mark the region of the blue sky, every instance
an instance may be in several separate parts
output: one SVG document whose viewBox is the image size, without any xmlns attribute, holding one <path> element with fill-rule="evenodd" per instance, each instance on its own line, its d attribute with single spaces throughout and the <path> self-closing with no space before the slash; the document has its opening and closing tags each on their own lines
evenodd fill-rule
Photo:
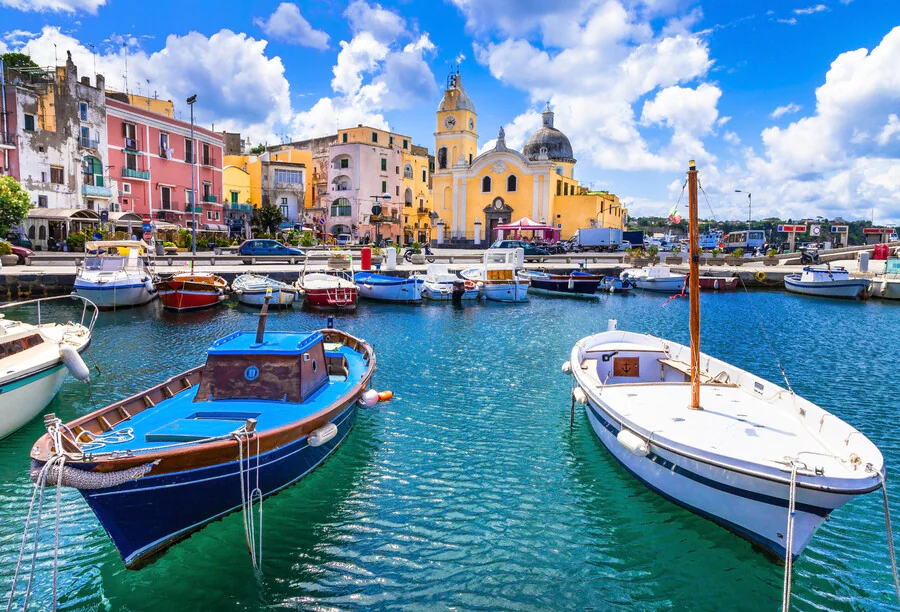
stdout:
<svg viewBox="0 0 900 612">
<path fill-rule="evenodd" d="M 768 1 L 576 0 L 561 4 L 543 0 L 347 1 L 222 3 L 209 1 L 140 3 L 122 0 L 0 0 L 0 50 L 24 50 L 48 66 L 71 50 L 82 75 L 102 72 L 111 86 L 123 87 L 127 54 L 130 91 L 155 92 L 178 103 L 193 92 L 200 96 L 196 109 L 201 122 L 248 134 L 259 143 L 324 135 L 340 127 L 364 123 L 412 135 L 414 142 L 433 148 L 434 114 L 449 68 L 460 60 L 463 81 L 479 112 L 480 144 L 487 147 L 503 125 L 510 144 L 519 146 L 539 124 L 539 112 L 548 100 L 556 113 L 556 124 L 570 137 L 579 160 L 575 173 L 583 182 L 619 194 L 634 215 L 666 213 L 679 196 L 688 159 L 697 158 L 704 186 L 718 218 L 746 218 L 746 197 L 734 189 L 753 192 L 754 216 L 871 218 L 881 223 L 900 221 L 900 37 L 900 2 L 879 0 Z"/>
</svg>

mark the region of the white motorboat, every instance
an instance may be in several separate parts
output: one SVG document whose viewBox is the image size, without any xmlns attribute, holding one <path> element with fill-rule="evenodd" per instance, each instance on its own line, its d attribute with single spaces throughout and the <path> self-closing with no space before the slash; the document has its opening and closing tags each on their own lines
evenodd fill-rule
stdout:
<svg viewBox="0 0 900 612">
<path fill-rule="evenodd" d="M 527 293 L 531 283 L 529 279 L 518 276 L 517 271 L 524 268 L 524 249 L 520 248 L 513 249 L 489 249 L 485 252 L 483 264 L 461 271 L 460 275 L 464 280 L 468 280 L 480 285 L 480 295 L 489 300 L 512 303 L 528 301 Z"/>
<path fill-rule="evenodd" d="M 452 301 L 455 283 L 463 283 L 463 293 L 460 299 L 467 300 L 477 300 L 479 296 L 479 288 L 475 282 L 462 279 L 454 273 L 450 272 L 448 266 L 443 264 L 429 264 L 426 269 L 426 274 L 417 276 L 422 282 L 422 297 L 434 301 Z"/>
<path fill-rule="evenodd" d="M 685 284 L 685 275 L 673 273 L 668 265 L 651 265 L 640 268 L 632 268 L 624 270 L 619 277 L 624 281 L 628 281 L 633 286 L 639 289 L 672 293 L 681 291 Z"/>
<path fill-rule="evenodd" d="M 833 511 L 856 497 L 882 487 L 884 475 L 883 455 L 862 433 L 824 409 L 786 389 L 699 351 L 699 275 L 694 262 L 691 271 L 691 346 L 686 346 L 656 337 L 617 330 L 612 320 L 608 331 L 580 339 L 562 370 L 574 376 L 573 400 L 583 404 L 592 429 L 613 457 L 648 488 L 790 561 L 801 554 L 815 532 Z M 689 173 L 692 254 L 698 255 L 696 195 L 697 172 L 692 161 Z"/>
<path fill-rule="evenodd" d="M 277 306 L 286 307 L 291 305 L 298 296 L 298 289 L 291 285 L 271 278 L 267 276 L 252 274 L 242 274 L 233 281 L 231 287 L 238 298 L 239 302 L 248 305 L 261 307 L 264 303 L 268 288 L 271 289 L 271 295 L 270 306 Z"/>
<path fill-rule="evenodd" d="M 55 396 L 70 372 L 77 378 L 84 381 L 89 380 L 89 371 L 80 355 L 90 344 L 93 327 L 98 315 L 98 307 L 81 296 L 58 296 L 22 302 L 12 302 L 0 306 L 0 324 L 0 411 L 0 439 L 11 434 L 39 414 Z M 46 322 L 47 315 L 56 310 L 55 306 L 69 300 L 78 300 L 81 313 L 80 322 L 76 323 L 71 311 L 62 320 L 66 323 Z M 7 318 L 6 312 L 18 312 L 22 309 L 34 310 L 33 323 Z"/>
<path fill-rule="evenodd" d="M 402 303 L 417 303 L 422 301 L 422 286 L 423 282 L 420 278 L 413 276 L 407 278 L 384 275 L 362 270 L 354 275 L 354 281 L 358 287 L 360 297 L 378 301 Z"/>
<path fill-rule="evenodd" d="M 143 305 L 157 298 L 155 279 L 146 262 L 147 244 L 142 241 L 123 241 L 90 241 L 85 244 L 86 256 L 83 263 L 78 269 L 74 285 L 73 294 L 87 298 L 103 310 Z"/>
<path fill-rule="evenodd" d="M 786 289 L 791 292 L 814 296 L 855 299 L 867 293 L 871 284 L 870 280 L 863 278 L 851 278 L 848 271 L 842 267 L 831 267 L 829 263 L 823 266 L 810 266 L 803 268 L 802 274 L 792 274 L 786 275 L 784 280 Z"/>
<path fill-rule="evenodd" d="M 892 257 L 885 261 L 885 267 L 883 273 L 872 280 L 869 291 L 871 296 L 886 299 L 900 299 L 900 258 L 896 257 Z"/>
</svg>

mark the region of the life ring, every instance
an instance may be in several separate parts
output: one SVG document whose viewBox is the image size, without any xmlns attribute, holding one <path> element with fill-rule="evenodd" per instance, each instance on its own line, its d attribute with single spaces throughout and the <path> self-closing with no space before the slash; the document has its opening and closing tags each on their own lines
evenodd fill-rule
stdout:
<svg viewBox="0 0 900 612">
<path fill-rule="evenodd" d="M 756 280 L 760 282 L 764 282 L 765 281 L 767 277 L 764 271 L 758 271 L 755 276 Z"/>
</svg>

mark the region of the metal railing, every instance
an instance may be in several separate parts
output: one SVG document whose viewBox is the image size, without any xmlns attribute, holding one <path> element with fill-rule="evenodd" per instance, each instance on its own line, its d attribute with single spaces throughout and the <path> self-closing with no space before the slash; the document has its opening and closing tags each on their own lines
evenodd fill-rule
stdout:
<svg viewBox="0 0 900 612">
<path fill-rule="evenodd" d="M 79 143 L 80 147 L 84 148 L 97 149 L 99 145 L 99 139 L 93 139 L 89 137 L 83 136 L 79 136 Z"/>
<path fill-rule="evenodd" d="M 7 132 L 0 132 L 0 145 L 15 146 L 15 134 Z"/>
<path fill-rule="evenodd" d="M 215 203 L 218 201 L 216 195 L 209 194 L 207 195 L 203 195 L 202 198 L 204 202 L 208 202 Z"/>
<path fill-rule="evenodd" d="M 127 168 L 122 168 L 122 178 L 133 178 L 140 179 L 149 180 L 150 176 L 150 171 L 142 171 L 134 169 L 130 169 L 126 167 Z"/>
<path fill-rule="evenodd" d="M 87 328 L 90 334 L 99 315 L 99 308 L 90 300 L 82 296 L 76 295 L 62 295 L 18 302 L 10 302 L 6 304 L 0 305 L 0 310 L 20 307 L 32 305 L 36 306 L 37 326 L 43 324 L 41 308 L 42 303 L 51 301 L 67 299 L 82 301 L 82 312 L 80 321 L 80 325 Z M 85 326 L 85 320 L 88 315 L 88 305 L 93 309 L 90 319 L 89 324 Z"/>
</svg>

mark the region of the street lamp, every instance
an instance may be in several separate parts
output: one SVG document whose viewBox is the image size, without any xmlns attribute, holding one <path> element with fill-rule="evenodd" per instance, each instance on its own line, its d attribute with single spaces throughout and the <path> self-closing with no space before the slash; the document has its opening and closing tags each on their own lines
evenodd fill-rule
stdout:
<svg viewBox="0 0 900 612">
<path fill-rule="evenodd" d="M 748 197 L 748 231 L 751 227 L 752 213 L 752 194 L 749 192 L 744 192 L 740 190 L 735 190 L 735 193 L 747 193 Z"/>
<path fill-rule="evenodd" d="M 376 234 L 375 238 L 375 242 L 376 246 L 381 246 L 381 239 L 379 230 L 381 223 L 381 219 L 383 216 L 383 211 L 381 211 L 380 214 L 374 215 L 376 214 L 371 215 L 379 219 L 378 221 L 374 222 L 375 230 Z M 391 200 L 391 195 L 386 192 L 381 195 L 376 195 L 372 197 L 375 201 L 375 205 L 379 206 L 379 210 L 381 207 L 381 200 Z"/>
<path fill-rule="evenodd" d="M 192 219 L 192 254 L 196 257 L 196 228 L 197 224 L 196 213 L 196 200 L 195 175 L 195 157 L 194 126 L 193 106 L 198 96 L 195 94 L 185 99 L 190 108 L 190 130 L 191 152 L 191 197 Z"/>
</svg>

